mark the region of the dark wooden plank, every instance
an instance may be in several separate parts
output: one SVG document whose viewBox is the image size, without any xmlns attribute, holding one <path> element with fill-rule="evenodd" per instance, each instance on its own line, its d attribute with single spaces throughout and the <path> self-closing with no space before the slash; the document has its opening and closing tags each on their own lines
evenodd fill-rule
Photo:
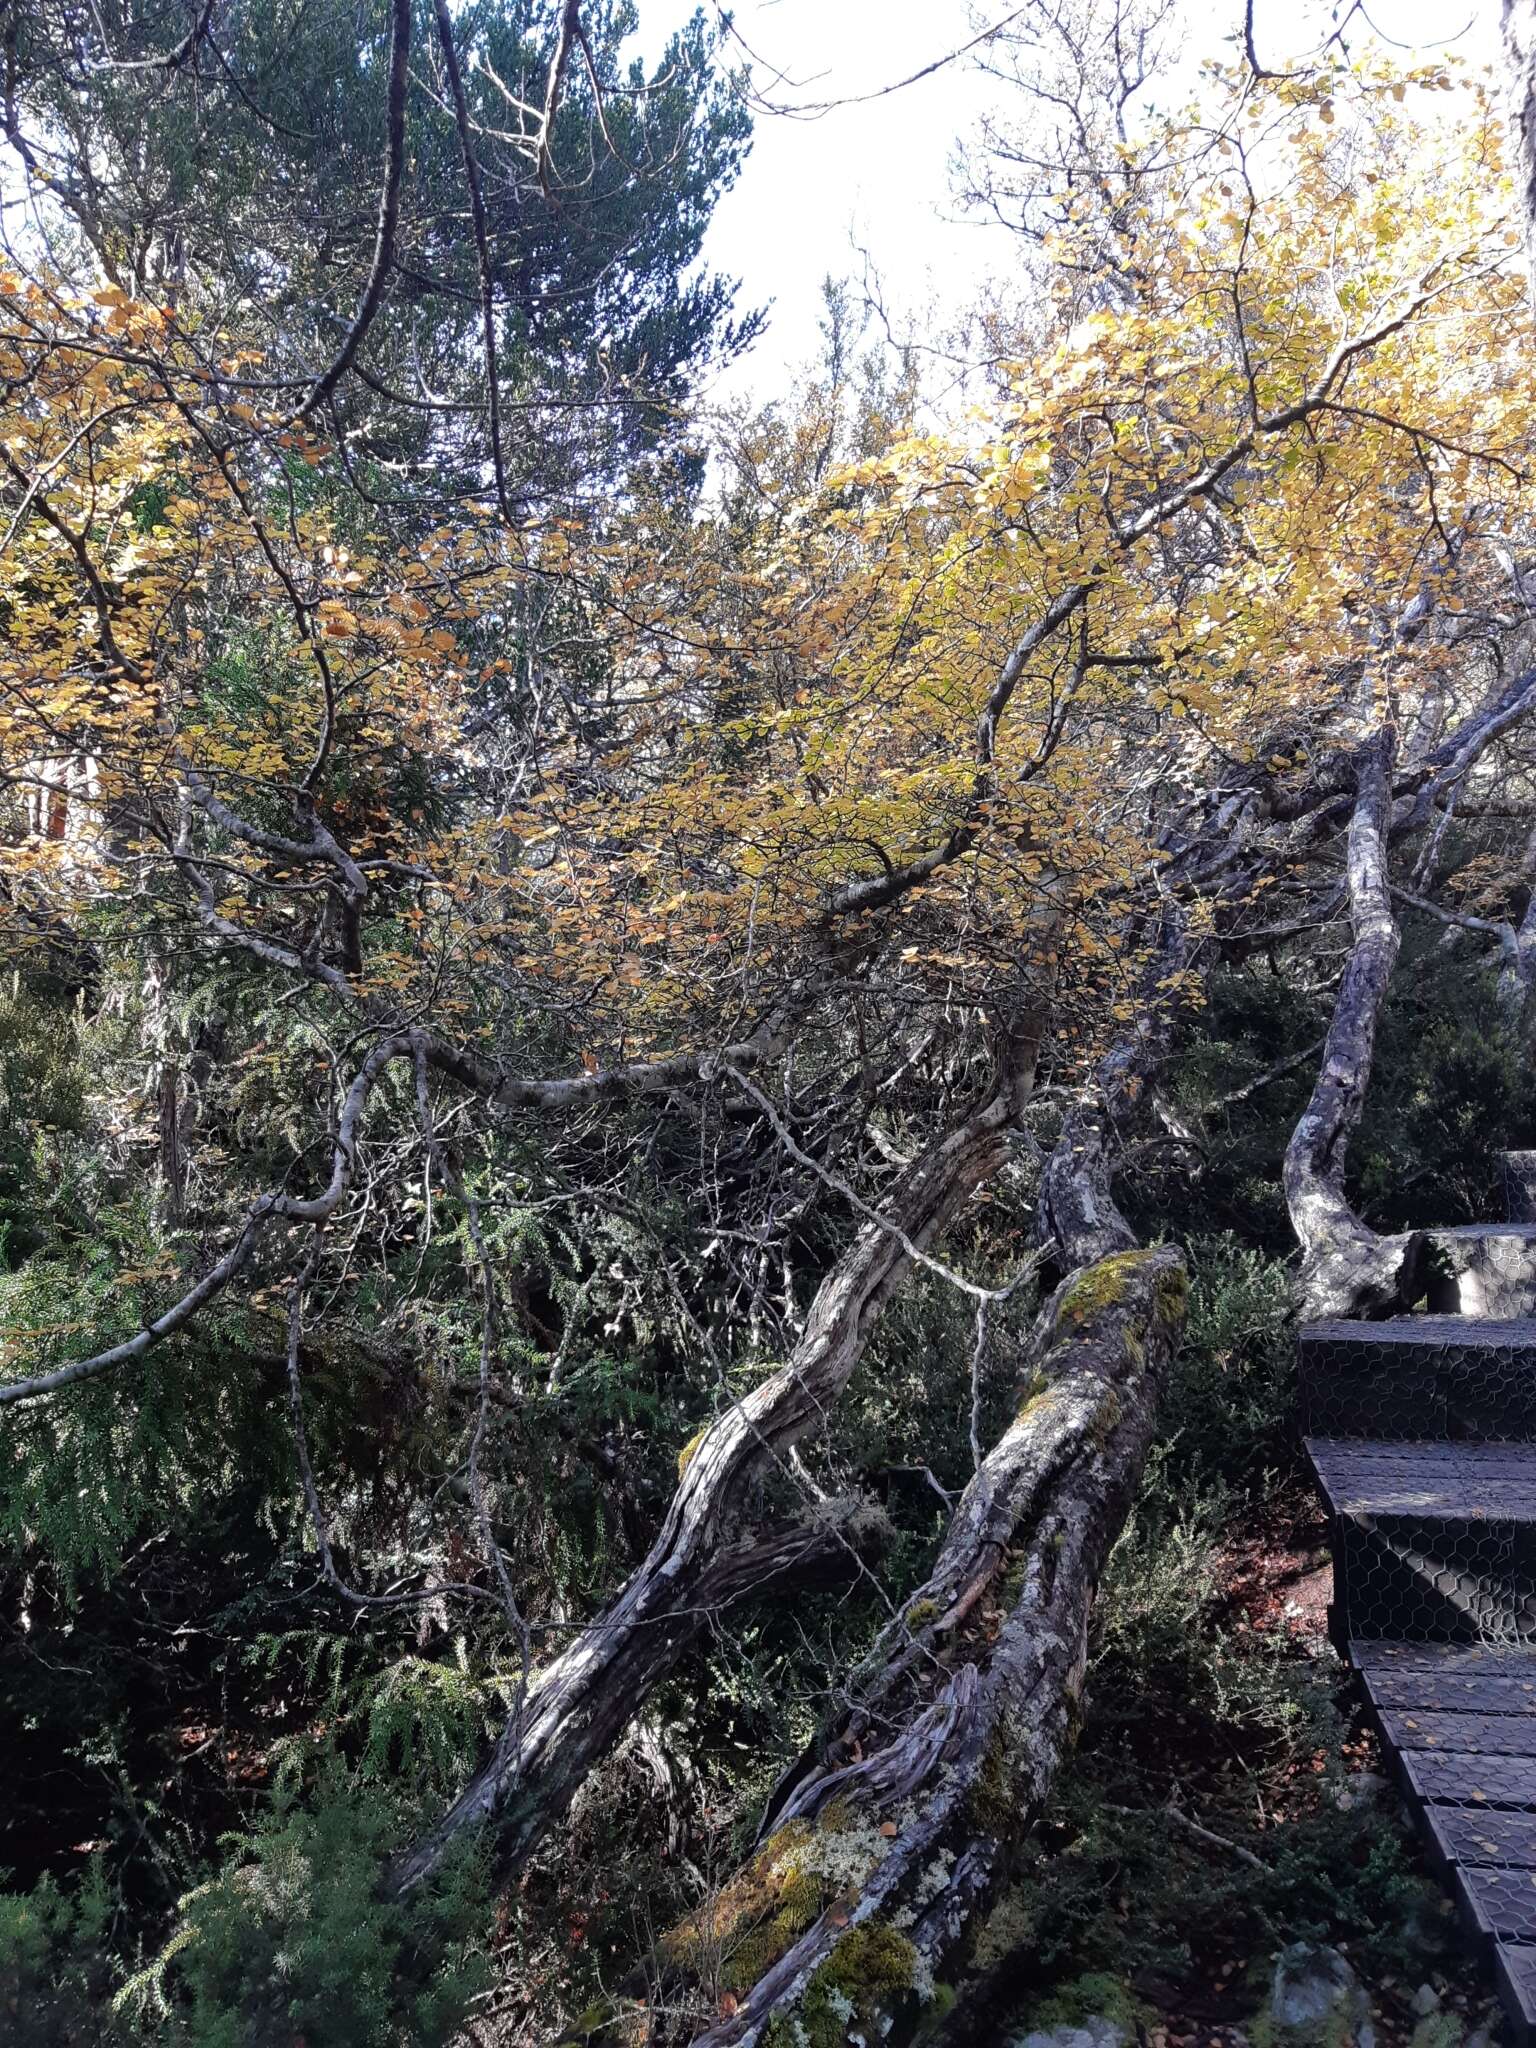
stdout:
<svg viewBox="0 0 1536 2048">
<path fill-rule="evenodd" d="M 1500 1942 L 1536 1943 L 1536 1871 L 1524 1869 L 1510 1870 L 1463 1866 L 1455 1872 L 1454 1888 L 1473 1929 Z"/>
<path fill-rule="evenodd" d="M 1499 1942 L 1494 1949 L 1495 1971 L 1499 1992 L 1515 2036 L 1514 2048 L 1529 2048 L 1536 2039 L 1536 1946 Z"/>
<path fill-rule="evenodd" d="M 1405 1751 L 1440 1750 L 1480 1756 L 1536 1758 L 1536 1714 L 1493 1714 L 1413 1709 L 1384 1711 L 1380 1717 L 1383 1735 L 1392 1746 Z"/>
<path fill-rule="evenodd" d="M 1521 1679 L 1529 1672 L 1536 1681 L 1536 1646 L 1502 1642 L 1463 1644 L 1352 1638 L 1348 1645 L 1349 1660 L 1368 1680 L 1411 1671 L 1436 1675 L 1485 1675 Z"/>
<path fill-rule="evenodd" d="M 1536 1760 L 1520 1757 L 1496 1757 L 1436 1750 L 1402 1751 L 1402 1763 L 1410 1787 L 1419 1799 L 1473 1807 L 1512 1807 L 1536 1811 Z"/>
<path fill-rule="evenodd" d="M 1400 1669 L 1362 1673 L 1368 1696 L 1377 1709 L 1435 1710 L 1440 1712 L 1500 1715 L 1536 1713 L 1536 1675 L 1520 1678 L 1479 1673 L 1443 1674 L 1421 1667 L 1409 1666 Z"/>
<path fill-rule="evenodd" d="M 1536 1445 L 1490 1447 L 1410 1443 L 1388 1450 L 1374 1443 L 1310 1438 L 1305 1442 L 1322 1489 L 1334 1514 L 1409 1517 L 1473 1524 L 1503 1523 L 1522 1525 L 1536 1522 Z"/>
<path fill-rule="evenodd" d="M 1300 1325 L 1297 1342 L 1304 1344 L 1345 1344 L 1383 1350 L 1443 1349 L 1453 1346 L 1499 1350 L 1536 1350 L 1536 1318 L 1483 1319 L 1450 1315 L 1430 1315 L 1386 1319 L 1381 1321 L 1325 1320 Z"/>
<path fill-rule="evenodd" d="M 1440 1859 L 1448 1864 L 1504 1865 L 1536 1870 L 1536 1815 L 1515 1811 L 1494 1811 L 1452 1806 L 1428 1806 L 1423 1809 L 1426 1825 Z"/>
<path fill-rule="evenodd" d="M 1359 1464 L 1397 1468 L 1406 1463 L 1437 1475 L 1457 1476 L 1472 1472 L 1513 1480 L 1529 1476 L 1536 1467 L 1536 1445 L 1530 1442 L 1494 1443 L 1386 1438 L 1330 1439 L 1322 1436 L 1305 1439 L 1310 1453 L 1346 1468 Z"/>
</svg>

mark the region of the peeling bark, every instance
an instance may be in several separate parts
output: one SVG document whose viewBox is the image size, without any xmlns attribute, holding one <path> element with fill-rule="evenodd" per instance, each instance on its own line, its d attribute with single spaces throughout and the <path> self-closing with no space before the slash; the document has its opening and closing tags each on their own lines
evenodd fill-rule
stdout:
<svg viewBox="0 0 1536 2048">
<path fill-rule="evenodd" d="M 1358 1217 L 1343 1193 L 1348 1145 L 1359 1123 L 1372 1069 L 1377 1023 L 1398 952 L 1400 935 L 1391 905 L 1386 848 L 1391 816 L 1394 735 L 1388 727 L 1360 749 L 1356 764 L 1356 796 L 1347 837 L 1347 877 L 1352 943 L 1326 1038 L 1317 1083 L 1289 1142 L 1284 1163 L 1284 1187 L 1292 1224 L 1303 1252 L 1300 1287 L 1303 1312 L 1312 1317 L 1377 1315 L 1409 1308 L 1424 1290 L 1427 1242 L 1420 1231 L 1380 1237 Z"/>
<path fill-rule="evenodd" d="M 932 1571 L 848 1686 L 854 1704 L 814 1755 L 806 1757 L 776 1791 L 757 1852 L 715 1896 L 668 1935 L 616 1998 L 581 2020 L 567 2041 L 657 2044 L 696 2038 L 704 2048 L 754 2048 L 776 2019 L 799 2018 L 815 2040 L 829 2015 L 871 2040 L 908 2041 L 922 2028 L 941 1972 L 952 1972 L 1002 1883 L 1072 1736 L 1093 1593 L 1131 1500 L 1152 1435 L 1162 1380 L 1182 1328 L 1187 1284 L 1182 1254 L 1169 1249 L 1115 1254 L 1064 1281 L 1039 1319 L 1025 1358 L 1022 1406 L 963 1494 Z"/>
</svg>

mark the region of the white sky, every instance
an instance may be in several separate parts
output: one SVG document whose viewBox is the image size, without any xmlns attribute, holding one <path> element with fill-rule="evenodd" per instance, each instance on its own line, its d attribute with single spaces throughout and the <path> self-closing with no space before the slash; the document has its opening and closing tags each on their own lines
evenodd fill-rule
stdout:
<svg viewBox="0 0 1536 2048">
<path fill-rule="evenodd" d="M 729 372 L 716 394 L 774 396 L 817 348 L 823 276 L 862 274 L 857 246 L 868 250 L 893 308 L 963 307 L 985 277 L 1009 264 L 1008 232 L 967 221 L 950 197 L 951 154 L 998 88 L 965 59 L 900 92 L 804 121 L 758 115 L 754 147 L 736 188 L 721 201 L 704 252 L 710 266 L 741 279 L 740 307 L 770 306 L 770 327 L 749 358 Z M 772 88 L 772 97 L 813 101 L 857 96 L 904 77 L 967 40 L 975 31 L 967 0 L 731 0 L 736 27 L 747 44 L 801 86 Z M 1405 62 L 1453 50 L 1470 62 L 1490 62 L 1496 45 L 1499 0 L 1366 0 L 1379 36 L 1410 47 Z M 1316 44 L 1335 18 L 1335 0 L 1257 0 L 1260 59 L 1275 63 Z M 1187 64 L 1226 54 L 1241 21 L 1241 0 L 1185 0 Z M 642 44 L 652 53 L 675 24 L 691 15 L 697 0 L 639 0 Z M 982 0 L 988 21 L 1009 13 L 1008 0 Z"/>
</svg>

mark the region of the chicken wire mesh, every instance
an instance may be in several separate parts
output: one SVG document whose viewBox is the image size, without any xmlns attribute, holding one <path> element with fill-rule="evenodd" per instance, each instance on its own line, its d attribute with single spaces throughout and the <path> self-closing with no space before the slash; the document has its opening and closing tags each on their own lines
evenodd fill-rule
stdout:
<svg viewBox="0 0 1536 2048">
<path fill-rule="evenodd" d="M 1506 1150 L 1501 1155 L 1505 1218 L 1514 1223 L 1536 1223 L 1536 1151 Z"/>
<path fill-rule="evenodd" d="M 1329 1321 L 1304 1326 L 1297 1344 L 1303 1429 L 1309 1437 L 1519 1443 L 1536 1439 L 1536 1318 L 1483 1320 L 1441 1314 L 1376 1323 Z"/>
<path fill-rule="evenodd" d="M 1438 1312 L 1380 1323 L 1322 1322 L 1304 1327 L 1298 1341 L 1300 1409 L 1308 1448 L 1332 1521 L 1335 1637 L 1358 1673 L 1374 1719 L 1470 1940 L 1491 1964 L 1517 2048 L 1536 2048 L 1536 1316 L 1536 1152 L 1508 1152 L 1502 1157 L 1507 1223 L 1431 1233 L 1436 1258 L 1428 1305 Z"/>
<path fill-rule="evenodd" d="M 1335 1631 L 1349 1638 L 1404 1642 L 1536 1646 L 1536 1446 L 1515 1445 L 1313 1440 L 1308 1447 L 1333 1519 Z"/>
</svg>

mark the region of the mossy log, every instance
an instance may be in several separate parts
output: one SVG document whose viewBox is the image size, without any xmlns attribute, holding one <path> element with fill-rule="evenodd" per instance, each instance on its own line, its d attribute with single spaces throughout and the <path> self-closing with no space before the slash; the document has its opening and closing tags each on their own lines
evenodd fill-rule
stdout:
<svg viewBox="0 0 1536 2048">
<path fill-rule="evenodd" d="M 942 1978 L 958 1966 L 1041 1804 L 1075 1727 L 1093 1593 L 1136 1487 L 1153 1431 L 1162 1381 L 1183 1327 L 1187 1284 L 1182 1254 L 1163 1250 L 1120 1252 L 1065 1280 L 1037 1319 L 1018 1378 L 1030 1391 L 963 1494 L 931 1571 L 846 1688 L 855 1704 L 775 1789 L 756 1853 L 697 1911 L 663 1938 L 598 2024 L 570 2037 L 604 2048 L 696 2041 L 711 2048 L 838 2047 L 852 2038 L 908 2043 L 935 2025 L 947 2002 Z"/>
</svg>

